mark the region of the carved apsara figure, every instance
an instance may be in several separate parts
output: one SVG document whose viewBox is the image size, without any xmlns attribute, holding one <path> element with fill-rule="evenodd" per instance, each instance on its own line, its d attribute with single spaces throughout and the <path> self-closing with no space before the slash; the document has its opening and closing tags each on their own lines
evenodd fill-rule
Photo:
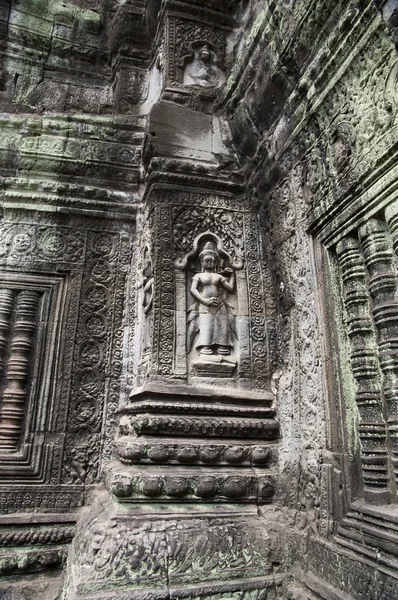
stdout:
<svg viewBox="0 0 398 600">
<path fill-rule="evenodd" d="M 191 350 L 195 336 L 199 334 L 194 346 L 199 350 L 201 355 L 229 355 L 233 346 L 233 337 L 237 338 L 235 326 L 235 319 L 231 306 L 228 302 L 228 293 L 233 293 L 235 286 L 235 275 L 233 270 L 227 267 L 220 273 L 216 271 L 220 261 L 220 257 L 214 245 L 208 240 L 199 256 L 202 272 L 193 275 L 190 293 L 196 301 L 188 310 L 187 353 Z"/>
</svg>

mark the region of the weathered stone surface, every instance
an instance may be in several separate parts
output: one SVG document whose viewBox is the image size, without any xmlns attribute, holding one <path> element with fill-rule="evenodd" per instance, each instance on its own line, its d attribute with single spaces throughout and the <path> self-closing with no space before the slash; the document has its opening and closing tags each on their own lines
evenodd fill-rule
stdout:
<svg viewBox="0 0 398 600">
<path fill-rule="evenodd" d="M 385 599 L 397 596 L 398 335 L 397 74 L 397 3 L 366 0 L 327 2 L 155 0 L 25 0 L 0 4 L 0 598 L 74 599 L 311 600 Z"/>
</svg>

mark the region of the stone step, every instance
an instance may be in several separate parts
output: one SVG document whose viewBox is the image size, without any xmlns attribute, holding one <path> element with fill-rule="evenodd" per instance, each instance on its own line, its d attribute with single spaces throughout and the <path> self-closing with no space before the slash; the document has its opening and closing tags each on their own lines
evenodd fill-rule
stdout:
<svg viewBox="0 0 398 600">
<path fill-rule="evenodd" d="M 388 565 L 392 560 L 393 564 L 398 557 L 398 522 L 391 519 L 395 514 L 391 514 L 391 507 L 374 507 L 362 506 L 358 509 L 354 506 L 341 523 L 337 531 L 336 541 L 344 545 L 348 544 L 358 551 L 378 560 L 382 553 L 384 558 Z"/>
</svg>

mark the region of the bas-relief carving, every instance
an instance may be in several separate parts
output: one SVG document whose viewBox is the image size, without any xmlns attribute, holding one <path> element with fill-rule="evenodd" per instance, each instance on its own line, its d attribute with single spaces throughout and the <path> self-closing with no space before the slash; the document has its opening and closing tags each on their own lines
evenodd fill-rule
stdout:
<svg viewBox="0 0 398 600">
<path fill-rule="evenodd" d="M 221 239 L 209 232 L 195 239 L 194 248 L 180 263 L 176 263 L 177 269 L 186 269 L 186 296 L 187 300 L 186 347 L 187 356 L 191 358 L 193 370 L 199 375 L 230 376 L 237 365 L 237 347 L 238 337 L 235 320 L 233 295 L 235 291 L 235 273 L 232 267 L 232 259 L 223 248 Z"/>
<path fill-rule="evenodd" d="M 196 586 L 199 580 L 213 582 L 213 586 L 223 591 L 223 582 L 230 584 L 233 591 L 234 579 L 253 579 L 253 589 L 257 578 L 272 574 L 272 542 L 266 529 L 260 526 L 260 520 L 255 515 L 209 515 L 204 522 L 199 513 L 184 513 L 184 519 L 169 513 L 166 518 L 146 517 L 138 515 L 133 519 L 123 521 L 111 510 L 98 512 L 97 506 L 93 512 L 85 517 L 85 528 L 78 533 L 73 542 L 75 550 L 73 561 L 73 584 L 76 591 L 81 594 L 88 593 L 95 586 L 96 590 L 104 593 L 123 582 L 120 592 L 140 588 L 142 592 L 151 591 L 155 597 L 163 597 L 163 593 L 169 588 Z"/>
<path fill-rule="evenodd" d="M 144 373 L 152 371 L 152 358 L 161 376 L 172 379 L 182 365 L 182 377 L 192 372 L 194 362 L 212 363 L 233 361 L 234 383 L 246 377 L 246 386 L 268 390 L 275 363 L 275 324 L 270 291 L 269 264 L 280 261 L 283 274 L 280 283 L 284 339 L 279 342 L 285 358 L 274 378 L 286 441 L 282 443 L 282 468 L 290 461 L 293 466 L 286 476 L 286 489 L 291 490 L 290 505 L 298 509 L 297 524 L 315 533 L 327 533 L 330 465 L 322 464 L 325 443 L 320 370 L 324 367 L 319 330 L 316 293 L 312 288 L 316 276 L 310 260 L 311 244 L 305 231 L 307 224 L 303 199 L 299 190 L 296 197 L 276 215 L 271 244 L 279 239 L 273 260 L 261 262 L 255 213 L 231 211 L 229 201 L 200 207 L 200 212 L 211 221 L 202 225 L 202 217 L 195 218 L 192 230 L 185 220 L 177 236 L 183 242 L 171 252 L 159 243 L 149 262 L 144 259 L 134 289 L 137 296 L 139 359 Z M 120 392 L 119 380 L 123 355 L 122 329 L 124 276 L 117 280 L 116 258 L 106 259 L 87 266 L 80 293 L 79 284 L 73 289 L 75 313 L 81 311 L 85 320 L 76 324 L 78 337 L 75 354 L 72 341 L 68 352 L 75 357 L 77 378 L 70 381 L 73 391 L 67 443 L 67 472 L 71 496 L 73 485 L 96 481 L 99 434 L 104 424 L 109 442 L 116 426 L 112 419 Z M 225 52 L 225 32 L 202 24 L 171 18 L 176 36 L 165 51 L 183 59 L 182 77 L 176 77 L 181 87 L 198 88 L 197 94 L 217 87 L 224 77 L 217 66 L 219 51 L 212 50 L 211 42 L 220 49 L 220 66 Z M 102 540 L 106 519 L 102 519 L 94 536 L 92 552 L 95 578 L 115 577 L 117 586 L 126 572 L 140 579 L 158 573 L 154 549 L 160 548 L 159 555 L 166 555 L 166 544 L 157 529 L 149 544 L 129 544 L 127 528 L 120 527 L 111 542 Z M 309 205 L 322 186 L 325 175 L 324 156 L 336 179 L 348 170 L 355 147 L 350 137 L 330 126 L 324 155 L 308 162 L 305 174 L 296 169 L 289 184 L 296 191 L 303 183 L 305 199 Z M 179 421 L 177 417 L 137 418 L 134 425 L 137 433 L 165 432 L 198 435 L 209 431 L 216 437 L 244 436 L 258 428 L 255 418 L 245 425 L 242 419 L 218 421 L 211 417 L 195 420 L 188 414 Z M 216 264 L 220 256 L 215 252 L 208 255 L 205 269 L 199 259 L 200 251 L 185 271 L 179 272 L 173 263 L 190 252 L 195 237 L 208 230 L 219 237 L 221 246 L 232 256 L 239 243 L 245 259 L 243 269 L 230 264 L 222 270 Z M 314 20 L 305 18 L 309 4 L 299 0 L 288 7 L 275 7 L 274 16 L 281 43 L 288 45 L 296 37 L 304 48 L 314 40 L 310 35 Z M 24 261 L 35 243 L 31 229 L 15 235 L 7 248 L 7 261 Z M 37 244 L 36 266 L 41 260 L 52 261 L 55 255 L 64 256 L 62 236 L 48 240 L 47 253 Z M 172 464 L 188 461 L 196 452 L 167 444 Z M 369 133 L 373 125 L 385 134 L 391 111 L 381 111 L 382 125 L 369 107 L 368 114 Z M 223 597 L 264 600 L 266 593 L 221 591 Z M 323 25 L 331 11 L 330 3 L 320 2 L 314 15 L 315 23 Z M 217 540 L 232 537 L 237 552 L 249 553 L 247 543 L 240 544 L 227 528 L 215 536 Z M 180 493 L 184 482 L 162 476 L 165 488 Z M 27 502 L 26 506 L 37 508 L 61 506 L 58 496 L 56 501 Z M 148 443 L 142 456 L 145 465 L 159 454 Z M 201 39 L 190 57 L 185 59 L 187 45 Z M 186 557 L 177 543 L 167 555 Z M 169 234 L 167 209 L 160 216 L 166 221 L 160 235 Z M 226 463 L 240 452 L 221 450 Z M 212 546 L 198 559 L 201 565 L 212 553 Z M 108 417 L 104 407 L 107 391 L 111 391 Z M 78 93 L 67 106 L 82 104 Z M 98 374 L 106 369 L 106 389 Z M 108 441 L 104 453 L 106 460 L 111 455 Z M 233 559 L 235 566 L 243 557 L 235 553 Z M 203 577 L 210 577 L 214 572 L 203 569 Z M 257 546 L 267 547 L 266 539 L 260 539 Z M 354 92 L 364 86 L 355 82 Z M 187 403 L 183 411 L 194 411 Z M 192 205 L 182 210 L 193 213 Z M 217 554 L 215 559 L 228 569 Z M 59 53 L 59 39 L 53 48 Z M 216 211 L 222 211 L 222 219 L 217 218 Z M 198 549 L 191 539 L 190 548 Z M 267 556 L 260 559 L 268 566 Z M 213 487 L 207 479 L 207 490 Z M 61 426 L 67 418 L 59 418 Z M 66 257 L 61 269 L 69 262 Z M 65 387 L 63 397 L 69 397 Z M 118 529 L 111 524 L 108 530 Z M 345 91 L 343 95 L 355 98 Z"/>
<path fill-rule="evenodd" d="M 149 247 L 146 245 L 143 255 L 143 260 L 141 268 L 140 278 L 137 282 L 136 286 L 138 290 L 142 289 L 142 293 L 138 298 L 141 314 L 137 315 L 141 326 L 141 331 L 140 348 L 139 352 L 141 357 L 141 363 L 145 363 L 149 360 L 150 356 L 151 339 L 150 341 L 153 304 L 154 285 L 153 268 Z"/>
<path fill-rule="evenodd" d="M 284 302 L 284 317 L 282 329 L 280 370 L 275 373 L 275 383 L 282 436 L 280 451 L 280 467 L 283 480 L 289 481 L 285 502 L 297 511 L 296 524 L 301 528 L 308 528 L 315 533 L 327 535 L 329 528 L 327 504 L 331 491 L 327 491 L 328 479 L 328 465 L 322 466 L 322 450 L 325 446 L 327 433 L 324 400 L 324 383 L 322 377 L 323 359 L 320 341 L 320 327 L 317 315 L 318 300 L 313 286 L 314 272 L 311 241 L 307 232 L 308 206 L 301 187 L 303 175 L 302 166 L 298 166 L 275 192 L 268 206 L 267 217 L 264 221 L 267 233 L 269 259 L 274 265 L 274 276 L 280 283 L 280 288 L 290 300 Z M 297 403 L 298 396 L 302 400 Z"/>
<path fill-rule="evenodd" d="M 225 75 L 219 67 L 216 52 L 210 48 L 207 43 L 197 42 L 192 45 L 192 50 L 191 54 L 184 58 L 185 65 L 183 75 L 183 84 L 187 86 L 199 86 L 205 88 L 218 88 L 224 83 L 226 79 Z"/>
<path fill-rule="evenodd" d="M 275 307 L 272 287 L 264 284 L 270 281 L 268 261 L 261 261 L 257 218 L 250 211 L 249 203 L 242 210 L 242 203 L 211 195 L 177 192 L 162 194 L 162 200 L 155 209 L 147 208 L 148 214 L 152 214 L 153 224 L 154 261 L 153 342 L 151 374 L 160 371 L 166 376 L 199 377 L 215 377 L 218 370 L 221 385 L 225 385 L 222 378 L 231 377 L 248 387 L 269 390 L 276 355 L 275 332 Z M 210 265 L 206 276 L 203 271 L 199 256 L 206 241 L 214 247 L 209 261 L 220 264 Z M 203 290 L 209 291 L 214 287 L 210 297 L 201 302 Z M 211 308 L 205 305 L 212 297 L 217 298 Z M 205 282 L 207 276 L 213 280 L 212 285 Z"/>
<path fill-rule="evenodd" d="M 67 511 L 81 503 L 82 484 L 95 479 L 99 463 L 99 442 L 101 434 L 104 439 L 103 457 L 109 457 L 116 424 L 113 420 L 119 401 L 123 343 L 124 281 L 130 248 L 126 237 L 97 225 L 83 232 L 72 219 L 70 227 L 57 226 L 58 218 L 48 217 L 47 224 L 33 224 L 17 212 L 7 217 L 0 230 L 0 256 L 6 270 L 1 276 L 1 290 L 5 300 L 12 295 L 14 307 L 11 322 L 7 319 L 8 312 L 5 304 L 2 314 L 1 345 L 8 384 L 3 387 L 7 402 L 3 402 L 0 412 L 10 412 L 12 404 L 25 393 L 25 398 L 17 410 L 12 408 L 13 449 L 7 441 L 9 459 L 6 466 L 4 451 L 0 459 L 2 479 L 9 480 L 8 465 L 11 459 L 15 467 L 14 480 L 25 485 L 26 493 L 22 498 L 12 493 L 12 486 L 3 485 L 2 508 L 5 512 L 18 510 Z M 52 436 L 51 443 L 35 443 L 36 430 Z M 99 372 L 104 370 L 105 361 L 109 361 L 107 389 Z M 10 392 L 11 372 L 15 371 L 16 384 Z M 35 303 L 38 326 L 34 326 L 33 298 Z M 59 434 L 68 429 L 64 446 Z M 18 362 L 18 370 L 10 369 L 15 358 Z M 31 299 L 29 306 L 25 305 L 26 293 Z M 64 335 L 55 338 L 59 326 Z M 29 482 L 37 482 L 36 487 L 28 488 Z M 42 380 L 38 380 L 36 371 L 42 373 Z M 75 377 L 70 376 L 71 368 L 75 369 Z M 59 275 L 41 275 L 43 271 Z M 108 347 L 111 334 L 113 348 Z M 102 419 L 106 410 L 107 415 L 103 425 Z M 24 301 L 19 308 L 18 298 Z M 22 428 L 28 437 L 21 436 Z M 25 369 L 30 379 L 24 377 Z M 95 390 L 95 402 L 91 397 Z"/>
<path fill-rule="evenodd" d="M 188 309 L 188 317 L 189 327 L 187 339 L 187 353 L 191 350 L 194 337 L 197 332 L 199 336 L 194 345 L 201 355 L 229 355 L 233 346 L 233 336 L 237 337 L 234 321 L 233 308 L 229 303 L 225 292 L 233 293 L 235 285 L 235 276 L 233 270 L 227 267 L 219 273 L 219 256 L 211 242 L 207 242 L 199 256 L 200 263 L 202 268 L 202 273 L 196 273 L 192 279 L 190 293 L 197 302 Z"/>
</svg>

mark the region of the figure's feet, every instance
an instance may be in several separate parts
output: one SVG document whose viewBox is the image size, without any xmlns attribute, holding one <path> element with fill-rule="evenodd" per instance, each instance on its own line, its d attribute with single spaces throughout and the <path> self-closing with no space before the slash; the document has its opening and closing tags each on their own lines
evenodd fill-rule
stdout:
<svg viewBox="0 0 398 600">
<path fill-rule="evenodd" d="M 219 347 L 218 345 L 218 353 L 222 355 L 229 355 L 231 350 L 229 346 L 220 345 Z"/>
<path fill-rule="evenodd" d="M 202 346 L 200 349 L 200 354 L 206 355 L 210 355 L 213 354 L 213 348 L 210 346 Z"/>
</svg>

